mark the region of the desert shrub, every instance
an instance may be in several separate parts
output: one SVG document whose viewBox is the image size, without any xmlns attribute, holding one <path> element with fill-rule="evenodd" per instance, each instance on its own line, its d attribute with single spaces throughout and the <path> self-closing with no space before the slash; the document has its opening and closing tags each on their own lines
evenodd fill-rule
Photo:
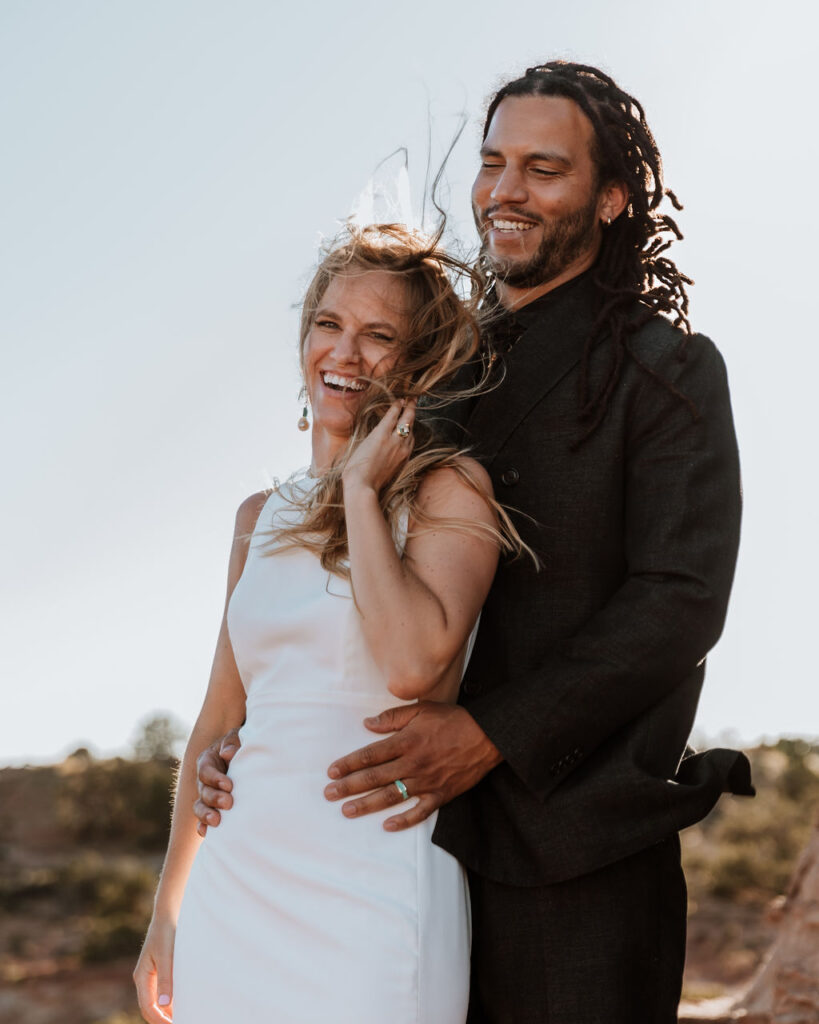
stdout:
<svg viewBox="0 0 819 1024">
<path fill-rule="evenodd" d="M 132 762 L 118 758 L 108 761 L 90 762 L 80 769 L 62 777 L 57 800 L 58 817 L 63 827 L 75 842 L 111 843 L 126 844 L 145 850 L 160 850 L 165 848 L 169 835 L 171 795 L 176 762 L 169 759 Z"/>
<path fill-rule="evenodd" d="M 92 916 L 135 914 L 142 918 L 149 914 L 157 876 L 148 866 L 123 858 L 109 861 L 94 853 L 87 853 L 58 867 L 23 869 L 4 878 L 0 890 L 4 906 L 11 912 L 33 899 L 48 899 L 57 902 L 60 915 L 78 914 Z"/>
<path fill-rule="evenodd" d="M 815 824 L 819 803 L 819 747 L 802 740 L 783 739 L 772 745 L 764 745 L 750 752 L 757 795 L 752 801 L 744 798 L 723 798 L 707 819 L 683 833 L 684 860 L 689 887 L 693 902 L 704 896 L 761 905 L 785 891 L 796 861 L 807 842 Z"/>
<path fill-rule="evenodd" d="M 32 899 L 36 899 L 53 895 L 57 888 L 58 873 L 56 869 L 50 868 L 23 868 L 16 871 L 5 872 L 0 880 L 0 907 L 6 912 L 10 913 L 15 911 L 23 904 Z"/>
<path fill-rule="evenodd" d="M 132 1014 L 122 1011 L 113 1014 L 102 1019 L 95 1020 L 92 1024 L 145 1024 L 141 1015 L 135 1013 Z"/>
<path fill-rule="evenodd" d="M 129 915 L 116 915 L 116 916 L 93 920 L 86 931 L 80 953 L 80 958 L 83 963 L 100 963 L 125 957 L 131 958 L 135 961 L 138 956 L 147 925 L 144 921 Z"/>
<path fill-rule="evenodd" d="M 98 1020 L 94 1021 L 93 1024 L 145 1024 L 142 1016 L 138 1014 L 132 1014 L 122 1011 Z"/>
<path fill-rule="evenodd" d="M 156 875 L 147 866 L 126 859 L 106 860 L 96 854 L 90 853 L 74 859 L 58 871 L 56 883 L 64 906 L 68 911 L 101 917 L 120 914 L 135 914 L 142 916 L 149 912 L 156 883 Z"/>
</svg>

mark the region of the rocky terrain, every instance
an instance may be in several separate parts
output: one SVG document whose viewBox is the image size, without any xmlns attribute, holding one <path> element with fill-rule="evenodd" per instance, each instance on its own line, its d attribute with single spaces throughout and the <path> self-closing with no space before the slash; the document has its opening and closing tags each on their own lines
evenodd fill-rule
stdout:
<svg viewBox="0 0 819 1024">
<path fill-rule="evenodd" d="M 151 756 L 150 748 L 135 759 L 96 760 L 82 749 L 57 766 L 0 770 L 0 1024 L 135 1024 L 139 1021 L 130 976 L 149 915 L 155 880 L 167 836 L 169 797 L 175 763 L 168 756 Z M 819 969 L 819 840 L 812 858 L 805 852 L 797 875 L 793 875 L 801 853 L 808 848 L 819 802 L 819 748 L 801 741 L 784 740 L 751 752 L 759 796 L 754 800 L 727 797 L 707 820 L 682 835 L 690 895 L 689 947 L 682 1020 L 745 1020 L 747 1024 L 819 1022 L 819 1000 L 809 1008 Z M 751 982 L 769 950 L 774 952 L 768 967 Z M 794 1005 L 806 1007 L 807 1016 L 794 1016 Z M 807 966 L 804 978 L 796 967 L 800 956 Z M 786 1007 L 788 1016 L 777 1016 L 777 1005 Z"/>
</svg>

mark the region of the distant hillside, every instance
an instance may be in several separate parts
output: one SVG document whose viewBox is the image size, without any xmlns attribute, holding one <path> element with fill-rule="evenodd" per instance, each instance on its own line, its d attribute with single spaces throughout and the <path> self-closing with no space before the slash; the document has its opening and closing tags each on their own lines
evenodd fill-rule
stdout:
<svg viewBox="0 0 819 1024">
<path fill-rule="evenodd" d="M 169 759 L 95 761 L 83 750 L 58 766 L 0 770 L 0 994 L 0 1022 L 32 1024 L 130 1024 L 139 1020 L 130 976 L 150 914 L 156 878 L 167 839 L 174 762 Z"/>
<path fill-rule="evenodd" d="M 95 760 L 83 750 L 56 766 L 0 770 L 0 1022 L 13 1024 L 137 1024 L 139 1019 L 130 978 L 150 912 L 156 876 L 167 839 L 174 760 L 152 756 L 146 747 L 143 760 Z M 692 998 L 719 995 L 749 978 L 773 938 L 776 926 L 765 913 L 783 892 L 798 854 L 806 843 L 819 807 L 819 746 L 791 739 L 750 752 L 758 794 L 756 799 L 725 798 L 707 820 L 682 834 L 690 895 L 689 958 L 685 991 Z"/>
</svg>

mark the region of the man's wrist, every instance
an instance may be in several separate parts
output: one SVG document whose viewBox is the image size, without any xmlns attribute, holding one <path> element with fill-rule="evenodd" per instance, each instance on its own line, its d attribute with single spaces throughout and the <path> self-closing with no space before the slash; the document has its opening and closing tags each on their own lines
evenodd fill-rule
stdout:
<svg viewBox="0 0 819 1024">
<path fill-rule="evenodd" d="M 469 717 L 475 730 L 479 733 L 479 756 L 478 761 L 487 773 L 500 764 L 504 759 L 503 755 L 495 744 L 486 733 L 483 728 L 467 710 L 463 709 Z"/>
</svg>

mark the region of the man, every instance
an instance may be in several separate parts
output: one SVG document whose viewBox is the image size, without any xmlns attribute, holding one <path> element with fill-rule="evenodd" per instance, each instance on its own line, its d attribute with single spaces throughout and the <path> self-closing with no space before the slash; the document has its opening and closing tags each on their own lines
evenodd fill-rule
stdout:
<svg viewBox="0 0 819 1024">
<path fill-rule="evenodd" d="M 734 570 L 741 514 L 738 463 L 724 365 L 711 341 L 688 330 L 686 280 L 665 254 L 667 235 L 680 235 L 671 219 L 655 212 L 663 197 L 660 157 L 639 104 L 595 68 L 553 61 L 502 87 L 489 106 L 472 204 L 483 244 L 481 260 L 499 306 L 487 330 L 497 387 L 451 413 L 490 472 L 498 499 L 515 509 L 515 525 L 543 563 L 538 574 L 526 559 L 502 563 L 489 596 L 457 708 L 426 703 L 386 711 L 368 727 L 389 736 L 330 765 L 326 795 L 352 818 L 417 796 L 417 805 L 395 813 L 390 827 L 407 828 L 440 807 L 434 839 L 468 866 L 473 909 L 473 1002 L 469 1021 L 499 1024 L 662 1024 L 676 1020 L 684 956 L 686 899 L 677 831 L 704 816 L 723 790 L 752 794 L 746 759 L 730 750 L 684 757 L 703 677 L 705 655 L 720 636 Z M 230 803 L 224 760 L 211 750 L 202 757 L 200 817 L 211 825 Z"/>
</svg>

